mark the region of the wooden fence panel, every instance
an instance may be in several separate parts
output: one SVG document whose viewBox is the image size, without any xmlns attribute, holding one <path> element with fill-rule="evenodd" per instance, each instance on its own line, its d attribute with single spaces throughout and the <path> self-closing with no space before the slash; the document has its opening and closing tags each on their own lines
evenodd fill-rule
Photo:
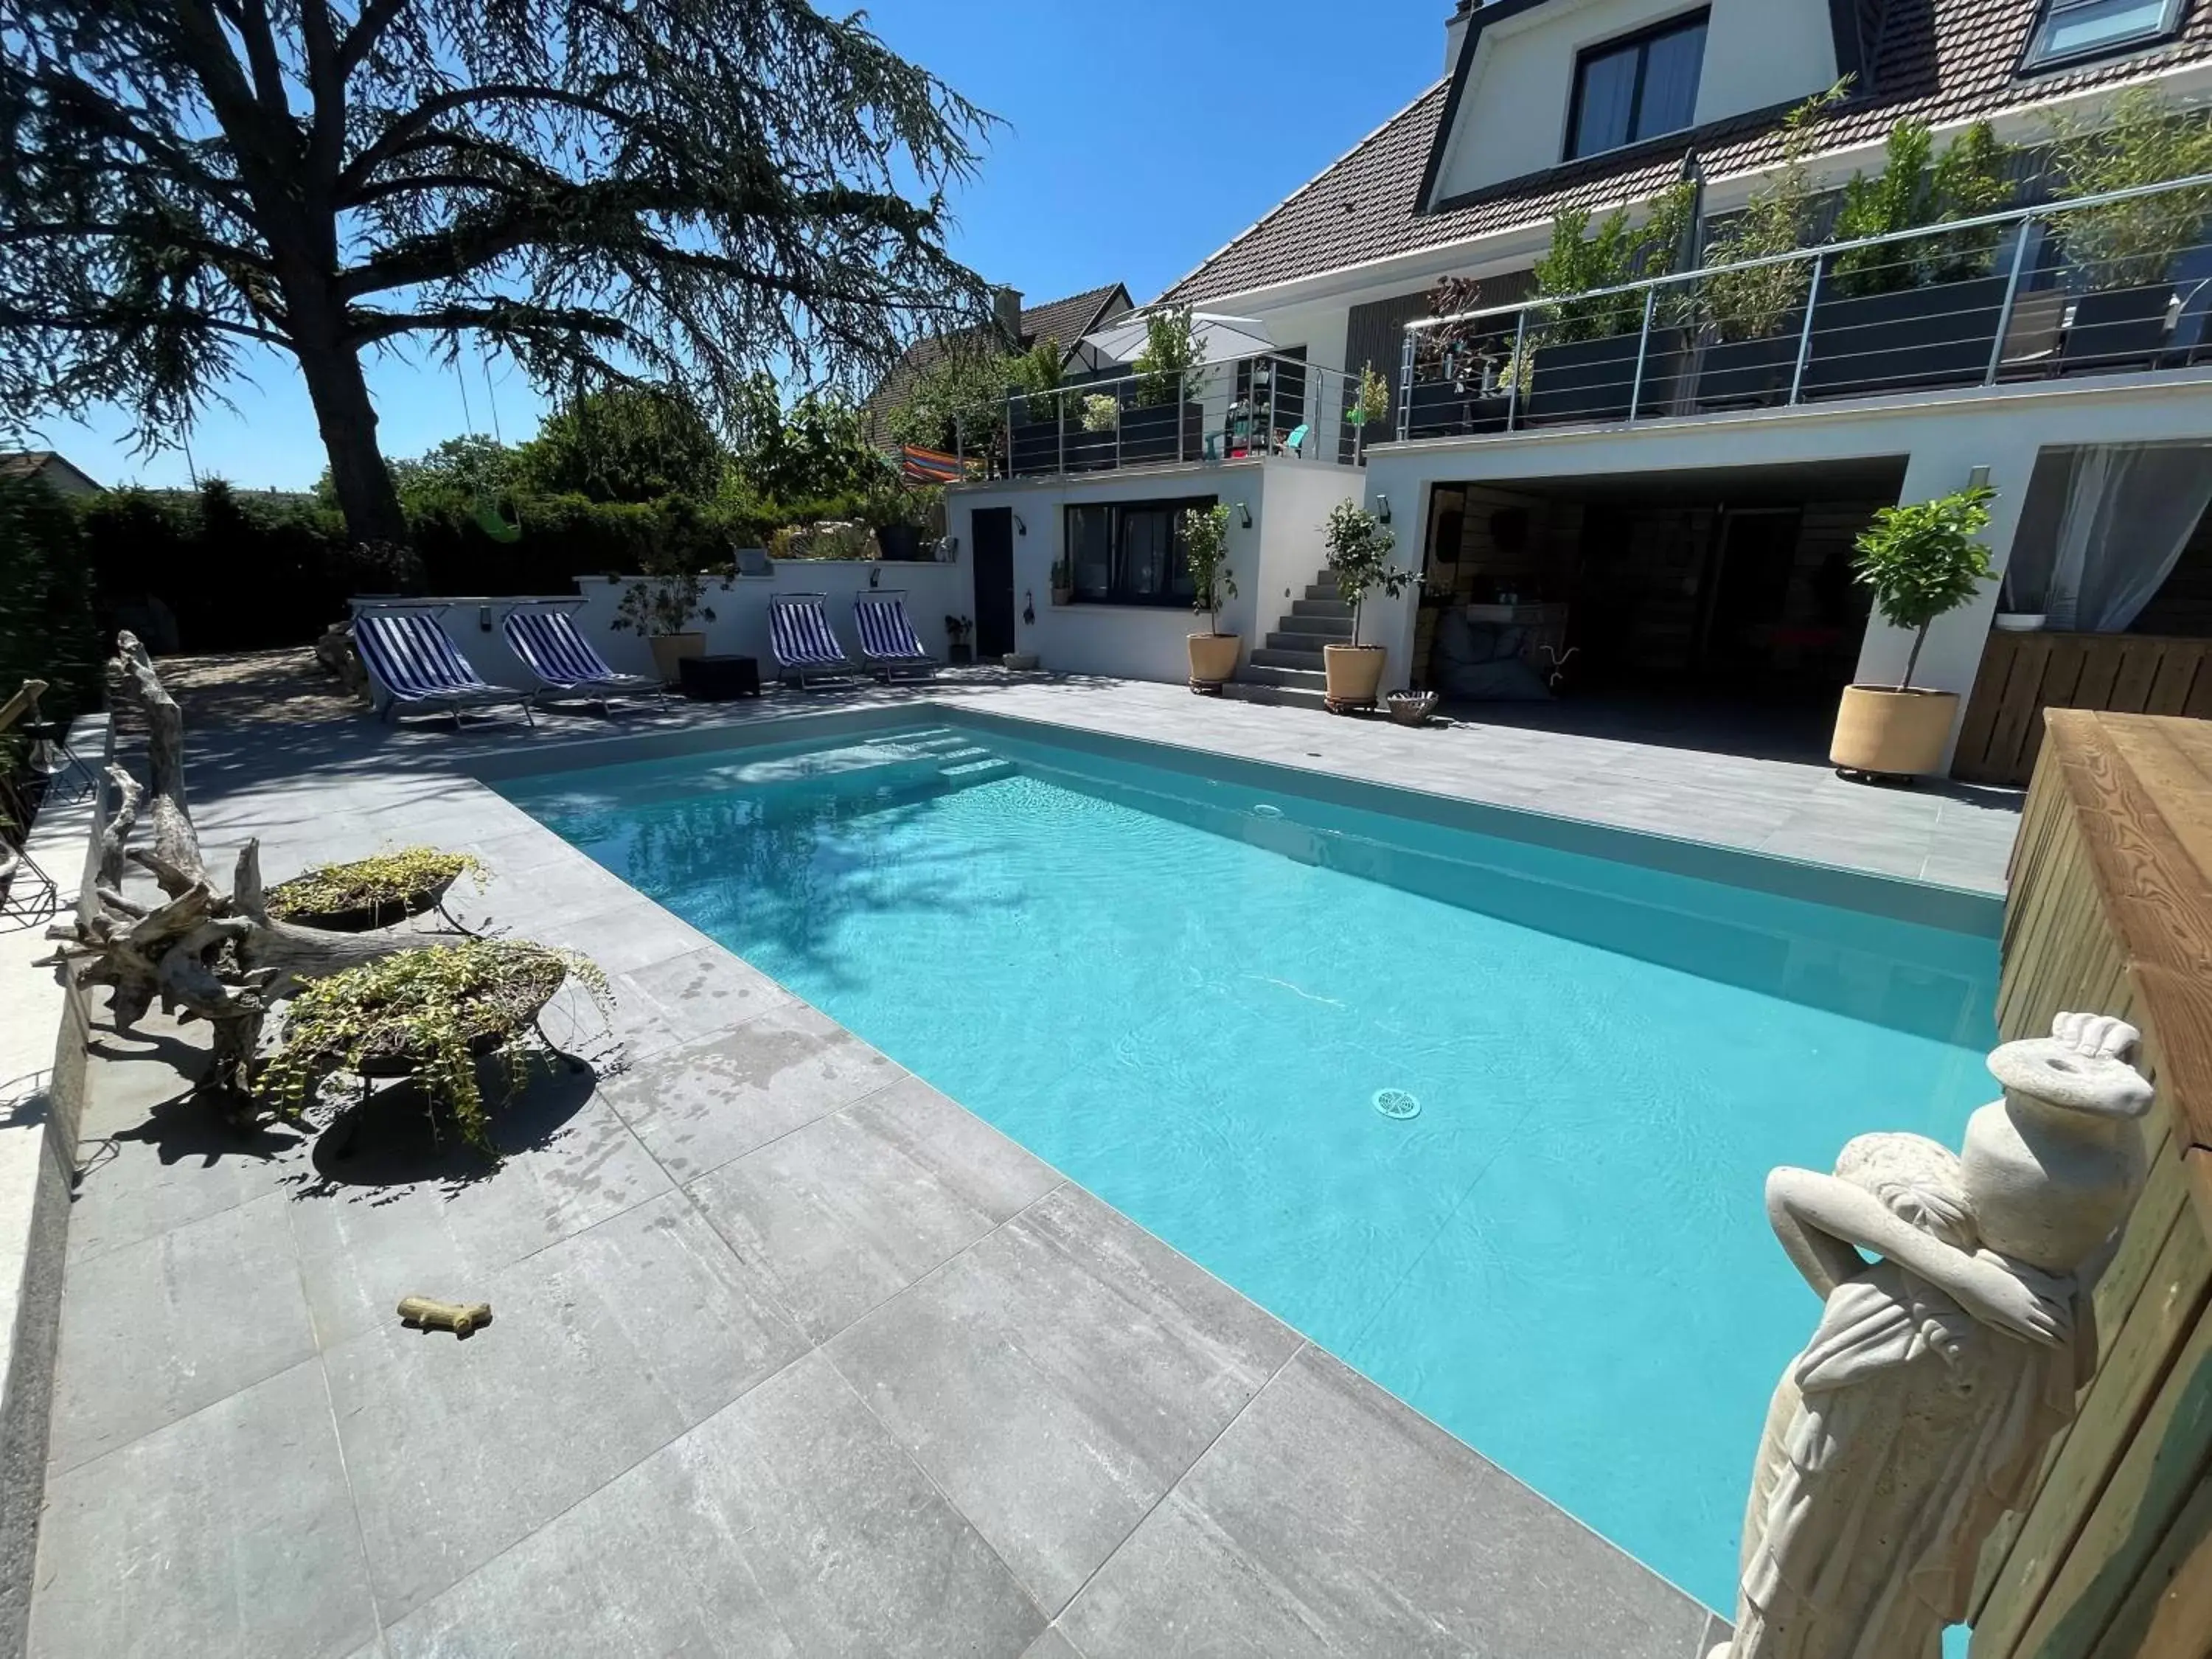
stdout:
<svg viewBox="0 0 2212 1659">
<path fill-rule="evenodd" d="M 2212 715 L 2212 641 L 2155 635 L 1998 632 L 1990 634 L 1961 725 L 1952 775 L 1964 781 L 2015 786 L 2028 782 L 2043 739 L 2045 710 L 2056 708 L 2197 716 Z"/>
<path fill-rule="evenodd" d="M 2152 1162 L 2146 1188 L 2093 1292 L 2100 1356 L 2070 1430 L 2052 1445 L 2031 1500 L 1991 1537 L 1980 1565 L 1972 1650 L 1974 1659 L 2205 1659 L 2212 1646 L 2212 729 L 2195 720 L 2062 709 L 2053 710 L 2016 842 L 2003 939 L 1998 1025 L 2006 1039 L 2043 1033 L 2056 1012 L 2074 1008 L 2121 1015 L 2144 1032 L 2142 1066 L 2160 1092 L 2145 1134 Z M 2203 654 L 2097 653 L 2076 654 L 2077 689 L 2112 665 L 2113 696 L 2187 700 L 2207 677 Z M 2044 684 L 2052 661 L 2072 648 L 2049 644 L 2010 656 L 1996 684 L 2010 697 L 2023 662 Z"/>
</svg>

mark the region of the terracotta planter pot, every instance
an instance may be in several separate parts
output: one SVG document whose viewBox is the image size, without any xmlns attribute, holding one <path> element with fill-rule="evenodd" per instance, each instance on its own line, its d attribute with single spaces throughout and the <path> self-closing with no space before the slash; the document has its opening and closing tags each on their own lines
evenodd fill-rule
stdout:
<svg viewBox="0 0 2212 1659">
<path fill-rule="evenodd" d="M 1829 759 L 1840 770 L 1902 777 L 1937 772 L 1960 699 L 1955 693 L 1852 685 L 1843 692 Z"/>
<path fill-rule="evenodd" d="M 1373 708 L 1388 653 L 1380 646 L 1331 644 L 1323 647 L 1327 704 L 1333 712 L 1343 712 L 1352 708 Z"/>
<path fill-rule="evenodd" d="M 657 674 L 665 684 L 674 685 L 680 680 L 680 663 L 684 659 L 701 657 L 705 653 L 706 638 L 701 631 L 650 635 L 648 641 Z"/>
<path fill-rule="evenodd" d="M 1195 686 L 1218 687 L 1234 677 L 1241 648 L 1241 636 L 1233 634 L 1192 633 L 1187 636 L 1191 684 Z"/>
</svg>

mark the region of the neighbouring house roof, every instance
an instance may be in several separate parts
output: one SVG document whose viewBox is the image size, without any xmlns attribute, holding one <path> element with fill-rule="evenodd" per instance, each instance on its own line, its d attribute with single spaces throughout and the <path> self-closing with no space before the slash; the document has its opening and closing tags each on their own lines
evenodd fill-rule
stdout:
<svg viewBox="0 0 2212 1659">
<path fill-rule="evenodd" d="M 0 453 L 0 480 L 13 482 L 39 480 L 64 494 L 99 493 L 102 486 L 58 453 L 50 449 Z"/>
<path fill-rule="evenodd" d="M 1547 222 L 1564 209 L 1606 207 L 1654 195 L 1678 178 L 1683 155 L 1694 148 L 1709 178 L 1759 171 L 1778 159 L 1784 104 L 1516 179 L 1421 211 L 1425 182 L 1454 86 L 1465 70 L 1472 40 L 1460 58 L 1460 74 L 1431 87 L 1322 173 L 1165 292 L 1162 300 L 1194 303 Z M 1866 91 L 1841 106 L 1825 122 L 1826 149 L 1846 150 L 1881 140 L 1898 120 L 1910 117 L 1942 126 L 2030 106 L 2084 88 L 2133 78 L 2175 63 L 2212 57 L 2212 3 L 2194 6 L 2175 40 L 2150 51 L 2027 76 L 2018 72 L 2041 7 L 2027 0 L 1861 0 L 1853 9 L 1867 64 Z"/>
<path fill-rule="evenodd" d="M 1082 337 L 1134 307 L 1125 284 L 1116 282 L 1048 302 L 1024 307 L 1020 313 L 1018 348 L 1026 350 L 1048 337 L 1060 342 L 1063 368 Z M 862 404 L 872 441 L 881 447 L 890 444 L 883 423 L 891 410 L 896 409 L 920 375 L 944 356 L 951 342 L 978 337 L 981 331 L 971 330 L 955 335 L 916 341 Z"/>
</svg>

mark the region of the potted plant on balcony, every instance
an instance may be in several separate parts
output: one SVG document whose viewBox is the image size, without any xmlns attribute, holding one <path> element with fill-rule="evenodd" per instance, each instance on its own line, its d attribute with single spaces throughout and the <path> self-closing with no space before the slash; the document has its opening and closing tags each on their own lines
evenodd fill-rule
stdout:
<svg viewBox="0 0 2212 1659">
<path fill-rule="evenodd" d="M 1907 778 L 1938 769 L 1958 705 L 1957 693 L 1915 688 L 1911 682 L 1932 622 L 1966 604 L 1991 575 L 1987 548 L 1977 538 L 1988 524 L 1991 489 L 1978 484 L 1934 501 L 1883 507 L 1855 544 L 1854 580 L 1872 590 L 1875 611 L 1891 625 L 1914 631 L 1905 672 L 1895 688 L 1853 684 L 1844 690 L 1830 759 L 1840 774 L 1877 778 Z"/>
<path fill-rule="evenodd" d="M 2198 245 L 2212 204 L 2212 190 L 2200 187 L 2169 191 L 2056 214 L 2051 222 L 2069 258 L 2079 267 L 2087 289 L 2077 302 L 2063 352 L 2067 367 L 2151 367 L 2164 343 L 2172 305 L 2174 270 L 2183 253 Z M 2061 179 L 2055 194 L 2061 202 L 2212 173 L 2212 111 L 2174 109 L 2146 88 L 2122 94 L 2094 125 L 2081 115 L 2054 122 L 2053 160 Z"/>
<path fill-rule="evenodd" d="M 1590 229 L 1591 214 L 1584 209 L 1564 210 L 1553 222 L 1551 246 L 1533 269 L 1538 293 L 1554 301 L 1530 313 L 1534 349 L 1528 371 L 1527 414 L 1530 422 L 1613 420 L 1629 416 L 1632 395 L 1638 412 L 1662 412 L 1672 405 L 1685 345 L 1676 297 L 1662 292 L 1654 304 L 1650 337 L 1644 336 L 1646 296 L 1639 292 L 1578 297 L 1671 270 L 1696 202 L 1696 185 L 1685 179 L 1650 202 L 1633 225 L 1631 208 L 1620 206 Z"/>
<path fill-rule="evenodd" d="M 1131 365 L 1135 373 L 1131 405 L 1120 412 L 1120 454 L 1124 462 L 1197 459 L 1203 445 L 1203 413 L 1200 404 L 1193 398 L 1205 361 L 1204 347 L 1195 334 L 1193 313 L 1188 307 L 1167 306 L 1158 308 L 1146 316 L 1146 343 Z"/>
<path fill-rule="evenodd" d="M 1470 377 L 1480 386 L 1481 339 L 1477 324 L 1462 321 L 1441 321 L 1416 333 L 1413 383 L 1407 392 L 1407 436 L 1416 438 L 1462 434 L 1472 429 L 1474 419 Z M 1480 283 L 1471 277 L 1443 277 L 1432 285 L 1425 297 L 1430 319 L 1453 319 L 1479 307 L 1481 297 Z"/>
<path fill-rule="evenodd" d="M 1236 597 L 1237 589 L 1225 560 L 1230 509 L 1225 503 L 1216 503 L 1207 507 L 1186 509 L 1179 524 L 1187 568 L 1194 585 L 1193 611 L 1208 617 L 1208 631 L 1187 635 L 1190 688 L 1195 692 L 1215 694 L 1235 675 L 1241 643 L 1240 635 L 1220 632 L 1218 612 L 1224 601 Z"/>
<path fill-rule="evenodd" d="M 1808 392 L 1859 392 L 1968 383 L 1982 379 L 1996 348 L 2008 277 L 1990 269 L 1999 230 L 1992 227 L 1894 241 L 1836 254 L 1816 307 L 1804 381 Z M 1999 212 L 2014 195 L 2008 151 L 1984 122 L 1966 128 L 1933 161 L 1933 139 L 1924 123 L 1899 121 L 1887 136 L 1884 170 L 1872 179 L 1857 173 L 1845 185 L 1833 234 L 1840 241 L 1888 236 Z"/>
<path fill-rule="evenodd" d="M 704 654 L 707 635 L 691 625 L 696 622 L 714 623 L 716 614 L 705 602 L 706 574 L 682 567 L 675 555 L 656 550 L 641 561 L 646 574 L 627 585 L 611 624 L 615 630 L 636 632 L 647 639 L 656 672 L 665 684 L 677 684 L 682 659 Z"/>
<path fill-rule="evenodd" d="M 1376 590 L 1395 599 L 1415 580 L 1414 573 L 1389 565 L 1395 538 L 1373 514 L 1348 498 L 1332 508 L 1324 527 L 1328 568 L 1335 578 L 1339 599 L 1351 608 L 1352 633 L 1349 643 L 1324 646 L 1325 702 L 1332 713 L 1373 707 L 1388 654 L 1383 647 L 1361 642 L 1359 629 L 1364 600 Z"/>
<path fill-rule="evenodd" d="M 1705 409 L 1767 404 L 1787 394 L 1795 367 L 1812 268 L 1809 260 L 1790 260 L 1728 270 L 1703 280 L 1697 297 L 1704 316 L 1695 383 L 1697 404 Z M 1810 165 L 1823 116 L 1844 96 L 1849 83 L 1841 82 L 1794 107 L 1784 123 L 1781 161 L 1753 191 L 1744 209 L 1716 229 L 1703 258 L 1707 266 L 1723 267 L 1788 255 L 1805 246 L 1813 232 L 1816 197 Z"/>
</svg>

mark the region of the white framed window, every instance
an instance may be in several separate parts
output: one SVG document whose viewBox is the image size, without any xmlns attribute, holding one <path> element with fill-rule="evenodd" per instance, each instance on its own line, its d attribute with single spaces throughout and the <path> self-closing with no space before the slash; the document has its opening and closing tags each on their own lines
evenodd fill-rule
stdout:
<svg viewBox="0 0 2212 1659">
<path fill-rule="evenodd" d="M 2179 22 L 2185 0 L 2045 0 L 2023 67 L 2038 69 L 2137 47 L 2172 36 Z"/>
</svg>

